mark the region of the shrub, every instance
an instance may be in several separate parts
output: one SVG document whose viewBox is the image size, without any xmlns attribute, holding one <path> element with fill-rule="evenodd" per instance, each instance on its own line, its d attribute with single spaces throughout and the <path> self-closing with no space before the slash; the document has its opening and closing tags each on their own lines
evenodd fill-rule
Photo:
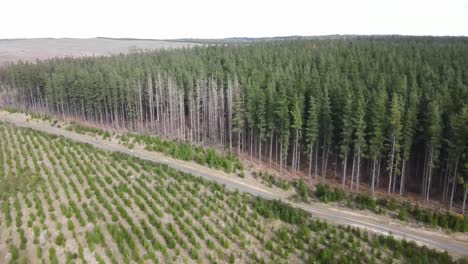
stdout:
<svg viewBox="0 0 468 264">
<path fill-rule="evenodd" d="M 398 204 L 397 200 L 393 197 L 391 197 L 388 203 L 388 209 L 392 211 L 396 210 L 398 206 Z"/>
<path fill-rule="evenodd" d="M 345 198 L 345 194 L 342 190 L 338 188 L 334 188 L 333 191 L 329 186 L 325 185 L 319 184 L 316 187 L 315 195 L 320 201 L 325 202 L 332 202 L 341 201 Z"/>
<path fill-rule="evenodd" d="M 58 263 L 58 259 L 56 255 L 56 251 L 55 248 L 51 247 L 50 249 L 49 247 L 49 259 L 50 263 L 54 264 Z"/>
<path fill-rule="evenodd" d="M 398 218 L 403 221 L 406 221 L 408 217 L 408 210 L 406 206 L 402 208 L 401 208 L 400 212 L 399 210 Z"/>
<path fill-rule="evenodd" d="M 303 210 L 296 208 L 277 200 L 266 200 L 256 197 L 258 198 L 253 199 L 252 206 L 255 211 L 260 215 L 267 218 L 278 218 L 281 220 L 291 224 L 300 224 L 304 222 L 306 218 L 306 215 Z"/>
<path fill-rule="evenodd" d="M 64 237 L 63 233 L 59 233 L 59 234 L 56 239 L 55 242 L 56 244 L 60 246 L 64 245 L 65 241 L 65 237 Z"/>
<path fill-rule="evenodd" d="M 192 248 L 191 247 L 189 254 L 190 252 L 190 257 L 195 260 L 199 258 L 199 255 L 196 249 Z"/>
<path fill-rule="evenodd" d="M 74 230 L 74 225 L 72 221 L 70 220 L 69 219 L 67 226 L 69 231 L 70 229 L 70 231 Z"/>
<path fill-rule="evenodd" d="M 233 253 L 231 253 L 229 257 L 229 262 L 230 264 L 234 264 L 235 262 L 235 257 Z"/>
<path fill-rule="evenodd" d="M 297 185 L 297 189 L 299 196 L 303 201 L 307 201 L 309 198 L 309 188 L 305 183 L 302 176 Z"/>
</svg>

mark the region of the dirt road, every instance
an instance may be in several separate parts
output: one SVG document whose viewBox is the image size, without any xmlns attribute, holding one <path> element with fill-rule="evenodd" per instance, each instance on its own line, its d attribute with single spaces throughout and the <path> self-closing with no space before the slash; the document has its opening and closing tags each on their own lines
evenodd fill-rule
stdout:
<svg viewBox="0 0 468 264">
<path fill-rule="evenodd" d="M 192 162 L 177 160 L 163 155 L 159 153 L 152 152 L 141 149 L 132 150 L 120 144 L 103 139 L 80 134 L 61 128 L 51 126 L 50 123 L 33 120 L 27 121 L 26 115 L 22 114 L 11 114 L 0 110 L 0 121 L 9 122 L 21 127 L 27 127 L 49 133 L 66 137 L 79 142 L 88 143 L 98 148 L 110 151 L 116 151 L 154 162 L 166 164 L 171 167 L 224 185 L 229 189 L 234 189 L 267 199 L 277 199 L 309 212 L 314 216 L 336 224 L 349 225 L 365 229 L 371 232 L 385 234 L 391 234 L 396 237 L 414 241 L 419 244 L 434 248 L 441 250 L 445 250 L 455 257 L 468 256 L 468 240 L 465 234 L 449 235 L 442 231 L 426 230 L 403 225 L 402 224 L 382 216 L 370 215 L 364 213 L 333 207 L 326 205 L 317 203 L 311 204 L 299 203 L 288 200 L 289 193 L 277 189 L 269 188 L 252 179 L 247 178 L 243 179 L 233 175 L 229 175 L 223 172 L 205 167 Z"/>
</svg>

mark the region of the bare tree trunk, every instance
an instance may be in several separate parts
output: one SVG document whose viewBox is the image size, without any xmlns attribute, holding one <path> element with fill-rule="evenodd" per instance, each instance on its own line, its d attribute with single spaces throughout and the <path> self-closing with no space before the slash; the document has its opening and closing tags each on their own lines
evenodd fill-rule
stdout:
<svg viewBox="0 0 468 264">
<path fill-rule="evenodd" d="M 301 165 L 301 145 L 298 144 L 297 146 L 298 146 L 297 156 L 296 161 L 297 159 L 297 170 L 299 173 L 300 175 Z"/>
<path fill-rule="evenodd" d="M 143 109 L 142 96 L 141 85 L 140 81 L 138 81 L 137 90 L 138 88 L 139 104 L 139 123 L 140 123 L 138 127 L 139 127 L 139 131 L 141 132 L 141 125 L 143 122 Z"/>
<path fill-rule="evenodd" d="M 229 137 L 229 149 L 231 152 L 232 148 L 232 128 L 233 108 L 233 85 L 231 80 L 228 80 L 227 91 L 227 98 L 228 118 L 228 129 L 229 129 L 228 133 Z"/>
<path fill-rule="evenodd" d="M 345 185 L 347 170 L 347 165 L 348 153 L 346 153 L 344 158 L 343 165 L 343 169 L 342 184 L 342 188 L 344 192 L 345 189 Z"/>
<path fill-rule="evenodd" d="M 272 151 L 273 145 L 274 135 L 272 130 L 271 134 L 270 139 L 269 157 L 269 167 L 271 170 L 272 160 Z"/>
<path fill-rule="evenodd" d="M 260 138 L 258 139 L 259 143 L 259 152 L 258 150 L 259 157 L 260 167 L 262 164 L 262 158 L 261 160 L 262 156 L 261 158 L 262 146 L 262 139 Z"/>
<path fill-rule="evenodd" d="M 310 149 L 309 160 L 309 164 L 308 177 L 311 178 L 312 163 L 313 157 L 313 148 L 314 144 L 311 143 Z"/>
<path fill-rule="evenodd" d="M 319 154 L 318 150 L 319 142 L 318 142 L 314 145 L 316 145 L 315 158 L 315 181 L 317 181 L 318 173 L 318 158 Z"/>
<path fill-rule="evenodd" d="M 358 154 L 357 161 L 357 166 L 356 183 L 356 192 L 359 193 L 360 176 L 360 154 Z M 360 153 L 360 146 L 358 149 L 358 153 Z"/>
<path fill-rule="evenodd" d="M 371 185 L 371 191 L 373 197 L 375 194 L 375 178 L 376 172 L 375 174 L 376 168 L 377 159 L 374 155 L 373 164 L 372 174 Z"/>
<path fill-rule="evenodd" d="M 381 160 L 379 157 L 377 168 L 378 166 L 377 171 L 376 187 L 378 189 L 380 185 L 379 186 L 380 182 L 381 166 Z"/>
<path fill-rule="evenodd" d="M 250 159 L 252 163 L 253 161 L 253 128 L 250 128 Z"/>
<path fill-rule="evenodd" d="M 392 183 L 393 171 L 394 162 L 395 150 L 395 145 L 396 141 L 395 136 L 393 136 L 392 147 L 391 156 L 390 171 L 389 175 L 388 192 L 387 194 L 390 195 Z"/>
<path fill-rule="evenodd" d="M 351 181 L 351 191 L 353 191 L 354 178 L 355 174 L 355 164 L 356 158 L 354 154 L 353 156 L 352 170 Z"/>
<path fill-rule="evenodd" d="M 328 166 L 328 162 L 329 156 L 330 145 L 328 143 L 327 146 L 325 156 L 325 160 L 323 168 L 323 174 L 322 176 L 325 181 Z"/>
<path fill-rule="evenodd" d="M 275 145 L 275 159 L 276 163 L 279 163 L 279 159 L 277 158 L 279 158 L 278 151 L 279 149 L 278 144 L 278 140 L 276 140 Z"/>
<path fill-rule="evenodd" d="M 237 140 L 238 139 L 237 145 L 238 151 L 238 155 L 240 158 L 241 148 L 241 132 L 239 128 L 238 136 Z"/>
<path fill-rule="evenodd" d="M 293 149 L 292 164 L 292 168 L 293 176 L 295 176 L 296 172 L 297 155 L 298 147 L 298 130 L 296 127 L 295 136 Z"/>
<path fill-rule="evenodd" d="M 464 187 L 464 195 L 462 209 L 462 215 L 466 214 L 465 213 L 465 208 L 468 192 L 468 188 L 466 187 Z"/>
<path fill-rule="evenodd" d="M 151 75 L 149 72 L 148 74 L 147 86 L 148 90 L 148 98 L 149 108 L 150 124 L 151 130 L 153 130 L 155 126 L 154 125 L 154 118 L 153 99 L 153 84 L 152 80 Z"/>
<path fill-rule="evenodd" d="M 279 152 L 280 156 L 279 154 L 280 158 L 280 174 L 282 174 L 283 164 L 283 144 L 284 143 L 280 142 L 280 154 Z"/>
<path fill-rule="evenodd" d="M 445 203 L 447 199 L 448 181 L 449 162 L 449 161 L 446 162 L 445 173 L 443 179 L 444 180 L 443 191 L 442 202 L 444 202 Z"/>
<path fill-rule="evenodd" d="M 426 196 L 426 204 L 427 204 L 429 199 L 430 193 L 431 182 L 433 166 L 433 146 L 431 146 L 430 160 L 429 165 L 428 180 Z"/>
<path fill-rule="evenodd" d="M 334 177 L 337 177 L 338 175 L 338 155 L 337 153 L 338 149 L 336 147 L 335 152 L 336 152 L 334 156 L 335 156 L 334 167 Z"/>
<path fill-rule="evenodd" d="M 399 193 L 401 197 L 403 195 L 405 182 L 406 181 L 405 176 L 406 164 L 407 162 L 405 158 L 406 155 L 404 153 L 404 157 L 402 161 L 401 177 L 400 182 L 400 188 Z"/>
<path fill-rule="evenodd" d="M 427 184 L 426 185 L 427 179 L 427 175 L 428 165 L 427 167 L 428 159 L 427 151 L 426 149 L 424 156 L 423 176 L 423 180 L 421 194 L 422 198 L 424 199 L 426 194 L 426 190 Z"/>
<path fill-rule="evenodd" d="M 457 175 L 458 170 L 458 165 L 459 157 L 457 156 L 454 169 L 454 173 L 452 179 L 452 187 L 450 200 L 449 207 L 449 211 L 451 211 L 452 210 L 453 200 L 455 190 Z"/>
</svg>

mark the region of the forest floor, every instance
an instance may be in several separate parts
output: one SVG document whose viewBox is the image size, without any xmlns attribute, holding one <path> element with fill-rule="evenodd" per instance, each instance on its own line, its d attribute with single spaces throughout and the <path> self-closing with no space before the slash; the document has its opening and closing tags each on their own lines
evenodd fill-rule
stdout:
<svg viewBox="0 0 468 264">
<path fill-rule="evenodd" d="M 234 189 L 267 199 L 277 199 L 304 210 L 310 213 L 314 216 L 337 224 L 355 226 L 376 233 L 391 234 L 395 237 L 402 238 L 436 249 L 445 250 L 455 257 L 468 256 L 468 235 L 460 233 L 448 233 L 442 230 L 437 230 L 423 227 L 413 223 L 407 223 L 381 215 L 377 215 L 367 211 L 357 211 L 337 206 L 333 204 L 325 204 L 317 202 L 305 203 L 293 201 L 291 197 L 295 195 L 294 190 L 284 191 L 278 188 L 265 186 L 252 177 L 248 171 L 245 178 L 240 178 L 233 174 L 228 174 L 222 171 L 211 169 L 193 162 L 174 159 L 159 153 L 145 150 L 141 148 L 130 149 L 114 140 L 104 139 L 100 137 L 85 135 L 70 131 L 60 126 L 51 126 L 51 122 L 32 119 L 24 114 L 18 113 L 12 114 L 5 111 L 0 111 L 0 121 L 9 122 L 21 127 L 26 127 L 52 134 L 63 136 L 79 142 L 91 144 L 95 147 L 106 150 L 123 153 L 154 162 L 166 164 L 171 167 L 224 185 L 229 189 Z"/>
<path fill-rule="evenodd" d="M 280 165 L 273 161 L 270 166 L 268 158 L 262 158 L 261 162 L 257 157 L 252 157 L 248 154 L 241 154 L 240 159 L 246 168 L 251 171 L 260 171 L 268 173 L 288 182 L 294 182 L 302 178 L 307 185 L 314 191 L 317 184 L 322 184 L 341 189 L 342 185 L 341 171 L 337 171 L 332 169 L 328 170 L 324 179 L 321 175 L 318 175 L 317 180 L 315 180 L 315 175 L 313 171 L 311 176 L 307 175 L 308 166 L 304 165 L 300 170 L 294 174 L 288 170 L 283 169 L 280 173 Z M 444 209 L 449 211 L 449 207 L 448 202 L 444 203 L 441 202 L 440 198 L 431 197 L 427 202 L 419 193 L 406 191 L 403 195 L 398 195 L 399 189 L 397 189 L 395 193 L 391 196 L 401 203 L 405 202 L 409 202 L 412 204 L 418 204 L 422 208 L 434 210 L 439 210 Z M 374 197 L 386 199 L 388 198 L 387 187 L 380 184 L 379 188 L 375 189 Z M 359 191 L 365 193 L 371 193 L 371 186 L 364 181 L 361 181 L 359 185 Z M 461 214 L 462 210 L 462 204 L 454 202 L 452 206 L 451 212 Z M 350 179 L 347 179 L 345 190 L 346 193 L 355 192 L 350 189 Z"/>
</svg>

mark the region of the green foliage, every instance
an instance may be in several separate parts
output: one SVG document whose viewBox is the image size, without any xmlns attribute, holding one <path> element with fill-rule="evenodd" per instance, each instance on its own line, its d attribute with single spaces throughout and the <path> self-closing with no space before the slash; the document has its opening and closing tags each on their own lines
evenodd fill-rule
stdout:
<svg viewBox="0 0 468 264">
<path fill-rule="evenodd" d="M 63 246 L 65 242 L 66 241 L 63 233 L 59 233 L 59 234 L 56 238 L 55 243 L 60 246 Z"/>
<path fill-rule="evenodd" d="M 284 190 L 288 190 L 292 187 L 291 186 L 290 182 L 284 179 L 282 179 L 278 176 L 271 174 L 267 172 L 262 172 L 256 173 L 258 172 L 253 172 L 252 174 L 254 178 L 258 178 L 261 179 L 261 182 L 271 187 L 274 186 Z"/>
<path fill-rule="evenodd" d="M 398 218 L 403 221 L 406 221 L 408 217 L 408 210 L 406 206 L 405 206 L 401 208 L 398 214 Z"/>
<path fill-rule="evenodd" d="M 199 258 L 199 255 L 196 249 L 192 248 L 190 249 L 190 253 L 189 253 L 191 258 L 195 260 Z"/>
<path fill-rule="evenodd" d="M 331 189 L 328 185 L 318 184 L 316 186 L 315 195 L 317 198 L 323 202 L 338 202 L 342 201 L 345 197 L 345 196 L 344 192 L 340 189 L 339 188 L 335 188 Z"/>
<path fill-rule="evenodd" d="M 252 200 L 253 209 L 260 215 L 267 218 L 277 218 L 288 223 L 293 224 L 299 224 L 304 222 L 306 216 L 304 212 L 300 209 L 292 207 L 280 201 L 276 200 L 271 201 L 265 200 L 258 198 Z"/>
<path fill-rule="evenodd" d="M 187 160 L 187 161 L 191 160 L 203 165 L 207 165 L 211 168 L 222 169 L 226 171 L 227 173 L 239 171 L 242 173 L 243 167 L 239 159 L 234 155 L 229 153 L 221 154 L 216 150 L 186 143 L 180 143 L 162 139 L 156 136 L 136 134 L 126 134 L 119 139 L 128 145 L 135 143 L 143 144 L 146 150 L 160 152 L 178 159 Z"/>
<path fill-rule="evenodd" d="M 49 247 L 49 263 L 54 264 L 58 264 L 59 262 L 57 257 L 55 248 L 51 247 L 50 249 Z"/>
<path fill-rule="evenodd" d="M 297 191 L 299 196 L 303 201 L 307 201 L 309 198 L 309 188 L 306 184 L 303 178 L 301 177 L 299 181 L 297 183 Z"/>
<path fill-rule="evenodd" d="M 104 138 L 105 139 L 109 139 L 110 137 L 110 132 L 100 128 L 86 126 L 77 122 L 74 121 L 73 120 L 67 128 L 68 130 L 76 132 L 80 134 L 87 134 L 94 135 L 92 136 L 98 135 Z"/>
<path fill-rule="evenodd" d="M 398 208 L 398 204 L 397 200 L 393 197 L 391 197 L 388 201 L 388 209 L 393 211 L 397 209 Z"/>
<path fill-rule="evenodd" d="M 235 257 L 233 253 L 231 253 L 229 257 L 229 262 L 230 264 L 234 264 L 235 262 Z"/>
</svg>

